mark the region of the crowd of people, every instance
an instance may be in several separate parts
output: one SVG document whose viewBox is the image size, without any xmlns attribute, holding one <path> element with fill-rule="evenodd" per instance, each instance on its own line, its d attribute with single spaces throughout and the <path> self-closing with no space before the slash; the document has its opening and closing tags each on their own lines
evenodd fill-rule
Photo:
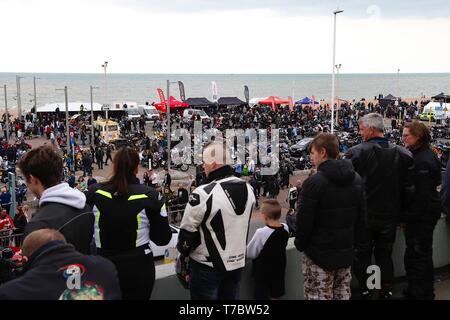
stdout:
<svg viewBox="0 0 450 320">
<path fill-rule="evenodd" d="M 431 147 L 432 136 L 427 126 L 414 120 L 419 111 L 419 104 L 382 107 L 362 102 L 343 104 L 338 110 L 336 132 L 359 132 L 362 142 L 343 151 L 337 136 L 330 133 L 330 110 L 326 107 L 298 106 L 294 108 L 253 108 L 212 110 L 204 127 L 222 130 L 236 128 L 282 129 L 285 139 L 292 142 L 305 137 L 314 137 L 309 146 L 310 160 L 314 168 L 306 181 L 295 186 L 289 182 L 295 168 L 289 156 L 280 157 L 280 171 L 274 175 L 262 175 L 260 166 L 250 162 L 231 166 L 225 162 L 229 151 L 220 140 L 208 142 L 203 151 L 203 165 L 198 167 L 189 184 L 180 184 L 172 191 L 172 176 L 167 169 L 161 182 L 155 169 L 149 168 L 141 182 L 137 177 L 144 150 L 147 157 L 166 152 L 167 138 L 164 118 L 154 122 L 153 129 L 159 137 L 152 139 L 145 133 L 146 121 L 119 120 L 125 135 L 139 136 L 139 149 L 131 138 L 129 146 L 115 150 L 109 145 L 96 141 L 87 149 L 81 150 L 89 133 L 82 126 L 77 143 L 78 159 L 65 148 L 65 123 L 58 117 L 33 119 L 32 114 L 11 124 L 17 137 L 23 138 L 21 131 L 46 136 L 52 144 L 32 149 L 16 160 L 30 191 L 40 200 L 37 212 L 31 218 L 28 208 L 20 207 L 13 221 L 3 209 L 0 219 L 23 234 L 21 240 L 26 274 L 0 286 L 0 297 L 11 299 L 49 298 L 150 299 L 155 282 L 155 269 L 150 241 L 162 246 L 170 242 L 172 234 L 169 224 L 171 204 L 181 206 L 177 267 L 180 277 L 194 300 L 239 299 L 239 286 L 244 266 L 252 259 L 256 299 L 279 299 L 285 294 L 285 270 L 289 261 L 286 254 L 287 238 L 295 236 L 295 246 L 303 255 L 304 298 L 311 300 L 347 300 L 353 296 L 362 299 L 392 299 L 394 279 L 392 252 L 398 226 L 403 229 L 407 246 L 404 259 L 408 285 L 405 295 L 408 299 L 434 299 L 433 232 L 442 212 L 450 206 L 449 177 L 445 177 L 441 196 L 436 189 L 441 183 L 441 164 Z M 62 266 L 84 266 L 90 271 L 81 274 L 86 296 L 67 289 L 64 277 L 54 278 L 51 284 L 39 286 L 29 284 L 37 271 L 45 272 L 45 265 L 55 261 Z M 402 130 L 402 146 L 394 144 L 386 138 L 385 117 L 395 119 L 391 126 Z M 374 290 L 367 282 L 373 254 L 381 272 L 381 288 Z M 255 208 L 259 209 L 265 226 L 257 230 L 252 239 L 247 239 L 250 218 Z M 93 176 L 93 163 L 101 170 L 110 160 L 113 175 L 106 181 L 97 181 Z M 171 119 L 174 127 L 193 129 L 196 117 L 189 119 L 177 114 Z M 288 215 L 282 223 L 282 206 L 277 199 L 282 188 L 287 188 Z M 353 275 L 358 279 L 360 293 L 353 292 L 350 285 Z M 2 191 L 1 201 L 8 196 Z M 84 174 L 75 177 L 78 169 Z"/>
</svg>

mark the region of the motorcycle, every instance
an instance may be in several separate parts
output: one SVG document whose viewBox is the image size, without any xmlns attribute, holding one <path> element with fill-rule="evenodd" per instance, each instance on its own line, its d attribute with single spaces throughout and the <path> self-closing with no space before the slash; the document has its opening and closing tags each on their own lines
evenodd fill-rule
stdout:
<svg viewBox="0 0 450 320">
<path fill-rule="evenodd" d="M 306 154 L 305 154 L 296 160 L 294 162 L 295 167 L 299 170 L 308 170 L 312 168 L 312 163 L 311 165 L 310 157 Z"/>
</svg>

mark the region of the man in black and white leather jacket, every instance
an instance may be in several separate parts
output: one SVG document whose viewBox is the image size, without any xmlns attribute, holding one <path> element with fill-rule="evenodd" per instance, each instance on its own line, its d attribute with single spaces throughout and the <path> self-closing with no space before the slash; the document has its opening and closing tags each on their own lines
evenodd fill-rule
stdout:
<svg viewBox="0 0 450 320">
<path fill-rule="evenodd" d="M 190 269 L 191 277 L 190 284 L 191 298 L 197 300 L 238 299 L 240 278 L 242 270 L 245 265 L 247 236 L 248 236 L 249 222 L 255 202 L 254 192 L 250 185 L 243 180 L 233 176 L 233 169 L 223 161 L 215 161 L 220 150 L 224 156 L 224 148 L 221 142 L 215 142 L 206 147 L 203 158 L 205 162 L 204 166 L 207 177 L 207 183 L 199 187 L 191 194 L 183 218 L 177 247 L 181 254 L 190 256 Z"/>
</svg>

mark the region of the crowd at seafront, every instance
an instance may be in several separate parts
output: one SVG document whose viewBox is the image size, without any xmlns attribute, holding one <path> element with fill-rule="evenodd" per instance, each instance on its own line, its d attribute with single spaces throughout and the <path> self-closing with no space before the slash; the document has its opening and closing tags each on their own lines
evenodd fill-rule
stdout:
<svg viewBox="0 0 450 320">
<path fill-rule="evenodd" d="M 257 299 L 280 298 L 284 295 L 285 250 L 288 237 L 294 236 L 297 249 L 304 253 L 305 299 L 349 299 L 352 272 L 357 276 L 361 290 L 357 297 L 365 299 L 392 299 L 393 281 L 392 248 L 398 223 L 404 228 L 407 246 L 405 260 L 409 286 L 406 294 L 409 299 L 434 299 L 433 284 L 432 249 L 433 229 L 441 213 L 441 200 L 448 207 L 446 184 L 440 197 L 436 189 L 441 183 L 441 162 L 431 148 L 432 137 L 427 125 L 415 121 L 423 106 L 418 103 L 382 106 L 377 104 L 342 104 L 336 113 L 337 123 L 331 124 L 328 106 L 264 107 L 227 108 L 207 110 L 209 120 L 202 123 L 205 129 L 280 129 L 280 137 L 287 148 L 279 154 L 280 171 L 270 176 L 261 175 L 261 164 L 237 162 L 233 167 L 220 162 L 208 148 L 217 147 L 220 141 L 205 142 L 203 157 L 214 157 L 198 167 L 189 186 L 178 186 L 175 202 L 185 207 L 180 217 L 177 269 L 181 282 L 190 289 L 192 299 L 238 299 L 239 278 L 247 258 L 254 259 L 255 295 Z M 124 115 L 116 119 L 128 148 L 116 147 L 104 140 L 99 132 L 94 132 L 94 141 L 90 140 L 89 123 L 83 115 L 70 122 L 68 138 L 63 114 L 29 115 L 11 121 L 10 128 L 18 143 L 5 146 L 11 156 L 10 162 L 16 162 L 29 190 L 40 199 L 37 213 L 29 219 L 27 213 L 21 254 L 33 262 L 37 253 L 45 252 L 66 266 L 82 260 L 82 265 L 90 263 L 88 272 L 83 275 L 92 298 L 117 299 L 150 299 L 155 277 L 149 240 L 159 245 L 168 244 L 172 234 L 168 221 L 172 199 L 171 172 L 165 171 L 163 182 L 158 182 L 150 167 L 141 181 L 136 176 L 138 167 L 157 159 L 162 168 L 168 159 L 166 122 L 164 116 L 150 124 L 143 119 L 131 120 Z M 308 158 L 311 176 L 298 186 L 289 185 L 289 179 L 299 162 L 291 146 L 308 137 L 313 137 L 302 154 Z M 27 288 L 35 280 L 30 272 L 0 287 L 0 296 L 12 298 L 33 298 Z M 81 298 L 82 291 L 67 291 L 60 278 L 42 287 L 42 295 L 51 298 Z M 381 271 L 381 289 L 375 290 L 367 285 L 367 270 L 373 251 Z M 249 218 L 255 206 L 259 207 L 266 226 L 258 230 L 252 239 L 246 239 Z M 18 147 L 37 134 L 45 137 L 50 143 L 17 156 Z M 193 130 L 198 117 L 187 118 L 176 112 L 171 119 L 171 127 Z M 94 161 L 100 170 L 106 160 L 113 164 L 112 177 L 100 183 L 93 176 Z M 281 188 L 288 188 L 289 213 L 285 224 L 281 222 L 281 207 L 276 198 Z M 359 135 L 352 143 L 336 138 L 343 133 Z M 93 253 L 106 259 L 87 260 L 84 255 Z M 77 171 L 83 171 L 82 179 L 74 179 Z M 400 137 L 392 138 L 395 130 L 400 132 Z M 68 148 L 67 139 L 72 139 L 72 146 Z M 389 129 L 385 125 L 387 119 L 391 119 Z M 337 136 L 330 133 L 333 124 Z"/>
</svg>

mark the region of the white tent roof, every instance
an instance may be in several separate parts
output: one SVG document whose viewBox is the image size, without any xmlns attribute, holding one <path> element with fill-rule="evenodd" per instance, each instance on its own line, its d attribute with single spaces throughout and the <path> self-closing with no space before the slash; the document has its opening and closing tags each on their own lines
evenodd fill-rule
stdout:
<svg viewBox="0 0 450 320">
<path fill-rule="evenodd" d="M 41 106 L 37 108 L 37 112 L 56 112 L 56 108 L 60 107 L 59 108 L 60 112 L 65 112 L 65 103 L 64 102 L 60 103 L 52 103 Z M 126 102 L 115 102 L 109 106 L 109 111 L 124 111 L 123 105 L 126 104 L 128 109 L 137 108 L 137 102 L 124 101 Z M 91 106 L 90 102 L 68 102 L 68 112 L 80 112 L 80 106 L 83 105 L 85 111 L 91 111 Z M 102 104 L 98 103 L 93 103 L 93 111 L 102 111 Z"/>
<path fill-rule="evenodd" d="M 56 109 L 59 108 L 60 112 L 65 112 L 65 103 L 51 103 L 43 106 L 37 107 L 37 112 L 56 112 Z M 69 102 L 68 105 L 68 111 L 71 112 L 80 112 L 80 106 L 83 105 L 85 111 L 89 111 L 91 110 L 91 106 L 90 102 L 86 103 L 82 102 Z M 102 104 L 97 103 L 93 103 L 93 111 L 102 111 Z"/>
</svg>

